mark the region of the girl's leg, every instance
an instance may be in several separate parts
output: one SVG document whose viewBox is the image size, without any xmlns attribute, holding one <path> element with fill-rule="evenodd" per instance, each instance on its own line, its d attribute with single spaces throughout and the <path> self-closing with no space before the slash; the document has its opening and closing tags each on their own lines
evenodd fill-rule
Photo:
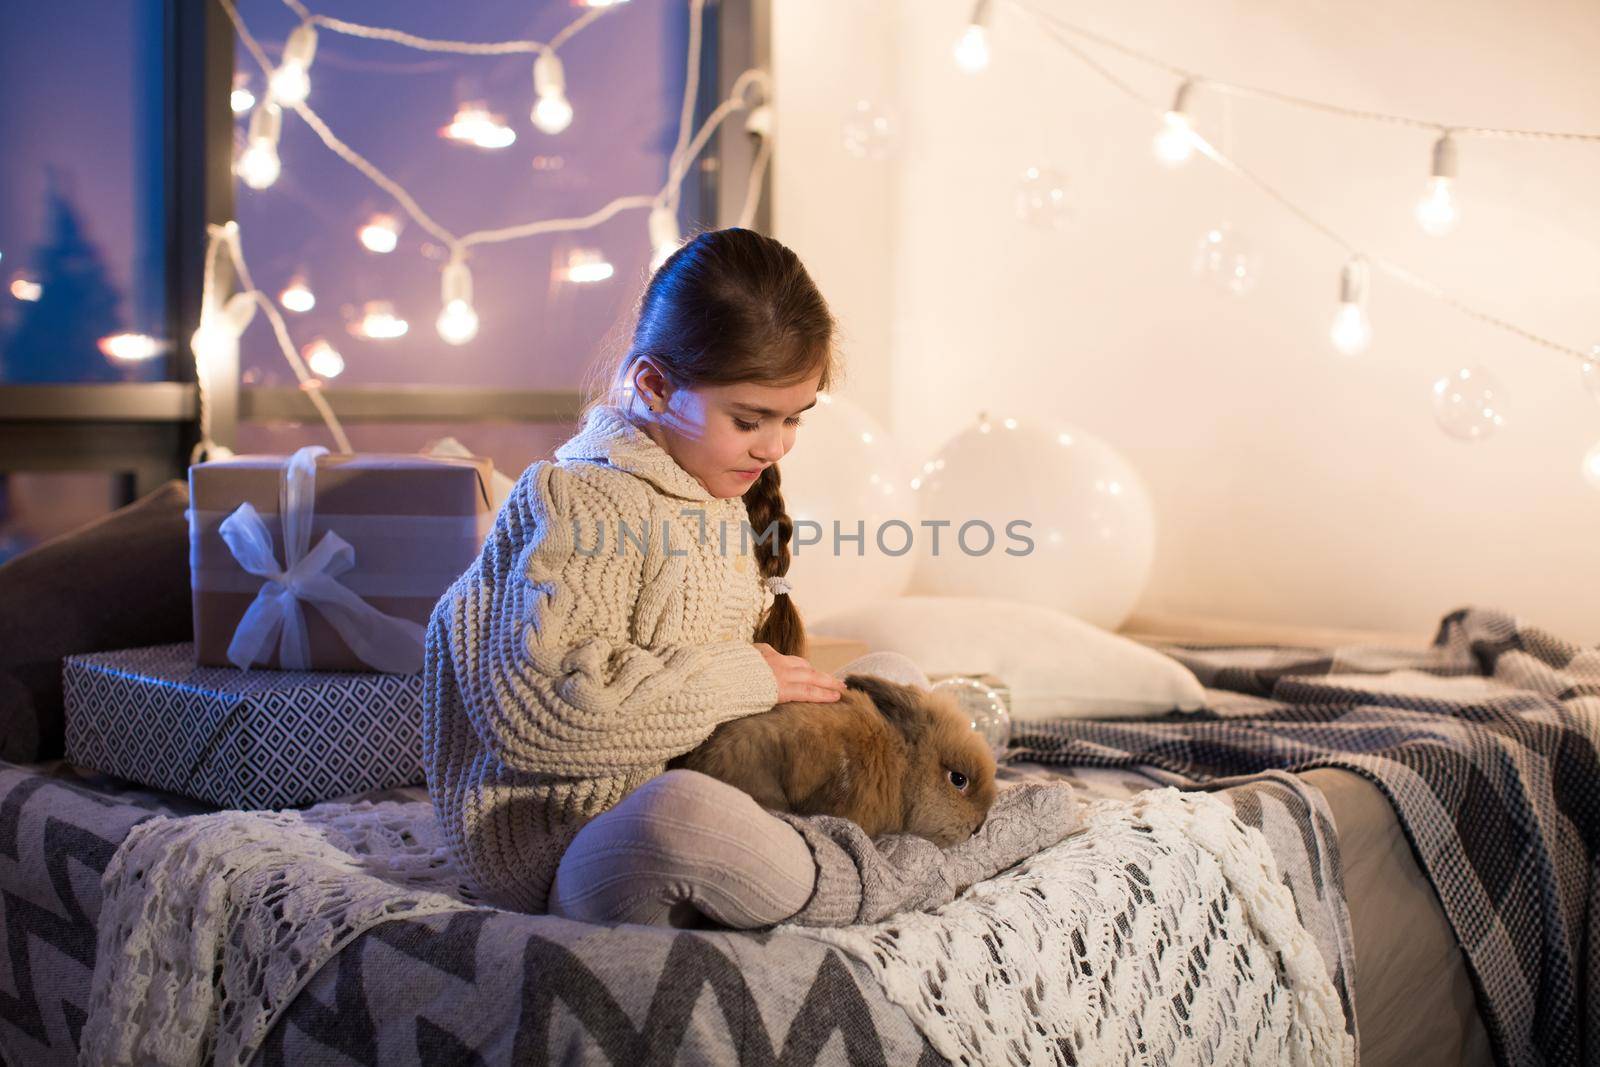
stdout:
<svg viewBox="0 0 1600 1067">
<path fill-rule="evenodd" d="M 586 824 L 568 847 L 558 867 L 549 902 L 549 913 L 589 922 L 690 926 L 715 924 L 742 929 L 769 926 L 793 915 L 810 900 L 817 875 L 811 850 L 796 829 L 771 815 L 741 790 L 694 770 L 672 769 L 638 787 L 613 808 Z"/>
<path fill-rule="evenodd" d="M 560 861 L 549 902 L 549 913 L 589 922 L 758 928 L 786 921 L 813 926 L 874 922 L 900 911 L 929 908 L 948 902 L 967 885 L 992 876 L 1075 830 L 1080 817 L 1076 793 L 1064 783 L 1026 783 L 1002 789 L 982 828 L 971 839 L 945 851 L 921 838 L 891 833 L 874 842 L 853 821 L 829 816 L 773 816 L 740 790 L 695 771 L 675 768 L 647 782 L 581 830 Z"/>
<path fill-rule="evenodd" d="M 909 656 L 890 651 L 877 651 L 854 659 L 834 672 L 836 678 L 842 679 L 851 674 L 861 674 L 877 676 L 897 683 L 926 688 L 930 685 L 929 679 Z"/>
</svg>

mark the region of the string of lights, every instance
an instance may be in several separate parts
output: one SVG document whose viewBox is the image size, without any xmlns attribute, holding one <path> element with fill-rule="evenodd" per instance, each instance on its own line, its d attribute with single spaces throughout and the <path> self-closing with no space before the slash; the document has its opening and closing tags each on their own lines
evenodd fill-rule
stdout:
<svg viewBox="0 0 1600 1067">
<path fill-rule="evenodd" d="M 487 56 L 529 53 L 537 54 L 558 49 L 569 39 L 604 14 L 619 7 L 621 3 L 589 4 L 590 10 L 572 22 L 548 43 L 531 40 L 512 40 L 486 43 L 453 41 L 425 38 L 395 29 L 361 24 L 311 12 L 301 0 L 283 0 L 284 4 L 307 24 L 324 27 L 334 32 L 363 39 L 380 40 L 427 52 Z"/>
<path fill-rule="evenodd" d="M 622 196 L 581 217 L 545 219 L 456 235 L 428 212 L 404 186 L 339 137 L 309 104 L 310 72 L 316 54 L 317 28 L 423 50 L 476 55 L 534 54 L 535 105 L 529 119 L 545 133 L 560 133 L 570 123 L 572 111 L 565 94 L 565 76 L 556 49 L 617 4 L 591 3 L 591 10 L 570 23 L 549 42 L 509 41 L 479 44 L 431 39 L 314 14 L 299 0 L 282 0 L 303 21 L 288 35 L 279 64 L 274 65 L 231 0 L 218 0 L 246 49 L 267 80 L 268 90 L 259 100 L 235 84 L 233 103 L 238 110 L 241 90 L 250 96 L 251 115 L 244 146 L 234 166 L 240 179 L 252 189 L 270 188 L 283 171 L 278 149 L 285 109 L 297 115 L 329 150 L 390 196 L 403 214 L 446 248 L 437 331 L 448 344 L 466 344 L 479 333 L 468 256 L 478 246 L 596 227 L 626 210 L 647 209 L 653 270 L 682 244 L 676 211 L 683 181 L 714 133 L 736 112 L 750 112 L 745 131 L 761 139 L 740 219 L 753 221 L 772 144 L 771 78 L 760 69 L 744 70 L 712 113 L 694 130 L 705 0 L 691 0 L 686 82 L 677 138 L 663 185 L 653 193 Z M 230 317 L 216 289 L 212 263 L 218 247 L 226 246 L 239 270 L 250 300 L 238 306 L 265 307 L 285 355 L 340 447 L 348 449 L 348 439 L 319 391 L 320 381 L 296 351 L 275 305 L 248 282 L 235 222 L 211 232 L 202 302 L 202 329 L 196 333 L 192 351 L 201 365 L 223 344 L 236 343 L 250 316 Z M 501 147 L 514 141 L 514 132 L 497 133 L 494 118 L 481 109 L 470 115 L 464 110 L 444 133 L 486 147 Z M 361 227 L 358 236 L 368 250 L 385 254 L 397 248 L 400 223 L 393 215 L 378 214 Z M 368 336 L 401 336 L 408 325 L 389 308 L 369 305 L 365 327 Z M 311 309 L 316 297 L 299 277 L 279 295 L 284 306 L 295 313 Z M 573 281 L 609 277 L 609 263 L 573 263 L 566 273 Z M 196 454 L 214 452 L 206 398 L 202 396 L 202 439 Z M 326 343 L 309 360 L 342 369 L 344 359 Z"/>
<path fill-rule="evenodd" d="M 1600 143 L 1600 134 L 1448 124 L 1413 117 L 1347 107 L 1210 78 L 1075 25 L 1025 0 L 1011 0 L 1046 36 L 1115 89 L 1152 114 L 1159 124 L 1153 147 L 1157 158 L 1167 166 L 1180 166 L 1197 152 L 1259 191 L 1339 247 L 1347 257 L 1339 278 L 1339 303 L 1330 328 L 1330 341 L 1341 354 L 1357 355 L 1367 350 L 1373 337 L 1366 302 L 1372 268 L 1474 320 L 1579 361 L 1581 380 L 1588 392 L 1600 399 L 1600 345 L 1588 351 L 1553 339 L 1487 311 L 1407 267 L 1363 249 L 1256 172 L 1240 164 L 1197 130 L 1190 113 L 1194 92 L 1205 87 L 1230 96 L 1249 96 L 1347 117 L 1433 130 L 1428 187 L 1417 205 L 1416 218 L 1426 234 L 1440 238 L 1452 232 L 1459 217 L 1452 190 L 1458 171 L 1456 137 L 1470 137 Z M 1442 429 L 1461 440 L 1476 441 L 1491 434 L 1505 422 L 1505 390 L 1484 367 L 1476 365 L 1441 376 L 1432 384 L 1434 412 Z M 1181 79 L 1169 106 L 1164 107 L 1125 81 L 1079 44 L 1087 40 Z M 990 64 L 991 0 L 978 0 L 952 51 L 958 67 L 969 73 L 979 73 Z M 1600 447 L 1598 443 L 1584 456 L 1580 472 L 1595 487 L 1600 489 Z"/>
<path fill-rule="evenodd" d="M 1132 47 L 1025 3 L 1016 4 L 1039 20 L 1048 22 L 1059 31 L 1092 42 L 1180 79 L 1228 95 L 1270 100 L 1290 106 L 1361 120 L 1401 125 L 1470 138 L 1575 141 L 1600 143 L 1600 133 L 1566 132 L 1458 124 L 1375 110 L 1355 108 L 1265 88 L 1245 85 L 1207 76 Z M 984 65 L 987 61 L 987 0 L 980 0 L 958 50 L 975 29 L 983 40 Z"/>
<path fill-rule="evenodd" d="M 321 392 L 321 380 L 313 374 L 293 344 L 282 315 L 272 300 L 255 285 L 242 251 L 237 223 L 231 221 L 225 224 L 207 226 L 208 240 L 204 262 L 201 322 L 190 342 L 197 366 L 197 387 L 200 440 L 192 451 L 190 463 L 229 456 L 229 450 L 217 445 L 212 437 L 212 414 L 209 400 L 210 374 L 223 365 L 232 367 L 237 361 L 225 359 L 230 350 L 234 353 L 258 306 L 268 318 L 281 351 L 305 393 L 322 418 L 340 451 L 347 452 L 352 450 L 343 426 Z M 217 258 L 226 249 L 241 289 L 220 302 L 216 278 Z"/>
<path fill-rule="evenodd" d="M 543 220 L 457 235 L 435 220 L 400 184 L 339 138 L 307 103 L 318 29 L 434 52 L 474 55 L 532 54 L 536 102 L 529 120 L 546 133 L 560 133 L 573 117 L 558 48 L 615 6 L 598 0 L 548 42 L 521 40 L 480 43 L 432 39 L 315 14 L 300 0 L 282 0 L 302 20 L 286 41 L 279 64 L 273 65 L 229 0 L 219 0 L 270 86 L 254 108 L 236 170 L 253 189 L 269 187 L 282 171 L 276 151 L 285 108 L 297 114 L 330 150 L 388 194 L 406 217 L 443 244 L 448 254 L 441 275 L 441 309 L 436 325 L 440 336 L 452 344 L 467 344 L 479 331 L 467 258 L 474 246 L 596 226 L 625 210 L 645 209 L 654 269 L 680 244 L 677 210 L 682 181 L 712 134 L 735 112 L 747 111 L 745 130 L 760 140 L 748 181 L 741 225 L 752 222 L 772 147 L 771 81 L 763 70 L 746 71 L 692 137 L 705 0 L 691 0 L 688 61 L 678 134 L 663 186 L 655 193 L 620 197 L 583 217 Z M 1200 133 L 1192 118 L 1192 102 L 1199 91 L 1253 98 L 1348 118 L 1427 130 L 1433 134 L 1427 186 L 1415 213 L 1425 233 L 1442 238 L 1453 231 L 1460 216 L 1453 189 L 1459 172 L 1457 140 L 1467 137 L 1600 143 L 1600 134 L 1457 124 L 1352 107 L 1207 76 L 1079 26 L 1024 0 L 1011 0 L 1050 39 L 1157 119 L 1156 156 L 1167 166 L 1179 166 L 1198 153 L 1261 192 L 1340 248 L 1346 258 L 1339 277 L 1339 303 L 1330 330 L 1330 340 L 1341 353 L 1356 355 L 1370 347 L 1373 331 L 1366 307 L 1372 269 L 1444 303 L 1472 319 L 1581 361 L 1584 383 L 1600 381 L 1600 350 L 1585 352 L 1490 313 L 1408 268 L 1364 249 Z M 1169 106 L 1163 107 L 1101 64 L 1079 42 L 1100 46 L 1180 79 Z M 953 53 L 960 68 L 974 74 L 989 66 L 993 0 L 977 0 Z M 516 134 L 483 107 L 464 105 L 445 134 L 489 149 L 511 144 Z M 360 231 L 361 242 L 375 252 L 390 252 L 398 245 L 399 219 L 377 214 Z M 1501 423 L 1495 384 L 1488 380 L 1467 401 L 1484 405 L 1466 438 L 1475 439 Z M 375 335 L 399 336 L 407 326 L 386 308 L 373 313 Z M 279 299 L 292 311 L 315 301 L 307 287 L 292 282 Z M 571 276 L 602 269 L 598 263 L 572 266 Z"/>
<path fill-rule="evenodd" d="M 682 144 L 692 120 L 697 81 L 704 0 L 692 0 L 688 80 L 677 148 L 670 161 L 667 181 L 654 196 L 624 196 L 583 218 L 544 220 L 457 236 L 433 218 L 402 185 L 338 137 L 306 102 L 301 90 L 315 44 L 297 43 L 295 35 L 310 26 L 313 16 L 296 0 L 284 0 L 306 20 L 289 37 L 282 62 L 275 68 L 230 0 L 218 0 L 234 25 L 243 44 L 274 87 L 252 115 L 249 136 L 237 167 L 242 181 L 254 188 L 270 187 L 282 171 L 276 150 L 281 130 L 281 109 L 285 105 L 301 118 L 334 153 L 391 196 L 406 215 L 448 249 L 447 269 L 459 278 L 466 270 L 465 257 L 472 246 L 522 239 L 549 233 L 592 228 L 628 208 L 649 208 L 653 214 L 648 228 L 658 263 L 678 245 L 675 205 L 690 164 L 730 114 L 760 106 L 748 98 L 751 85 L 760 86 L 762 99 L 771 94 L 770 80 L 763 70 L 748 70 L 736 79 L 727 98 L 708 117 L 694 138 Z M 391 218 L 381 217 L 362 229 L 362 241 L 375 251 L 391 251 L 399 237 Z M 458 314 L 441 313 L 440 335 L 452 343 L 466 343 L 477 331 L 457 304 Z M 552 67 L 546 66 L 541 77 L 539 64 L 556 58 L 546 45 L 535 65 L 541 101 L 564 96 L 564 87 L 553 82 Z M 564 39 L 602 8 L 576 19 L 558 39 Z M 292 95 L 281 98 L 275 86 L 287 80 Z M 759 128 L 762 136 L 770 137 L 770 120 Z"/>
<path fill-rule="evenodd" d="M 1034 20 L 1049 38 L 1126 96 L 1152 113 L 1160 123 L 1154 147 L 1158 158 L 1169 165 L 1182 165 L 1195 150 L 1232 174 L 1249 183 L 1345 251 L 1349 259 L 1341 276 L 1341 318 L 1348 318 L 1345 308 L 1365 301 L 1365 279 L 1353 280 L 1352 275 L 1365 275 L 1368 262 L 1391 277 L 1450 306 L 1473 319 L 1511 333 L 1531 343 L 1588 363 L 1595 354 L 1551 339 L 1485 311 L 1452 294 L 1419 273 L 1364 250 L 1258 174 L 1240 164 L 1199 133 L 1190 115 L 1191 97 L 1196 86 L 1228 84 L 1197 76 L 1176 66 L 1077 28 L 1023 0 L 1013 0 L 1013 5 Z M 1120 78 L 1066 36 L 1073 32 L 1183 77 L 1170 106 L 1165 108 Z M 1448 200 L 1448 184 L 1455 176 L 1454 148 L 1447 135 L 1435 143 L 1429 193 L 1423 199 L 1433 210 L 1423 228 L 1440 237 L 1453 228 L 1455 213 Z M 1562 137 L 1600 141 L 1600 135 L 1559 134 L 1478 127 L 1446 127 L 1421 120 L 1402 120 L 1458 134 L 1472 133 L 1494 136 Z M 958 54 L 973 55 L 970 36 L 975 28 L 987 31 L 988 0 L 982 0 L 957 48 Z M 1334 329 L 1336 346 L 1351 355 L 1365 349 L 1366 341 L 1356 342 L 1359 332 Z M 1380 113 L 1338 109 L 1350 114 L 1376 116 Z M 985 38 L 983 66 L 987 65 L 987 42 Z"/>
</svg>

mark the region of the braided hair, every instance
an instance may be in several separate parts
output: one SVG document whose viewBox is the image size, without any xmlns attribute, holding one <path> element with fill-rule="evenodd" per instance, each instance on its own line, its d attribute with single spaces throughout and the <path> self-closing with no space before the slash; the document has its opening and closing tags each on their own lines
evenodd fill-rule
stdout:
<svg viewBox="0 0 1600 1067">
<path fill-rule="evenodd" d="M 829 389 L 836 374 L 834 351 L 836 322 L 819 291 L 794 252 L 775 239 L 748 229 L 735 227 L 700 233 L 672 254 L 651 277 L 642 296 L 631 343 L 605 381 L 595 403 L 610 401 L 625 387 L 636 359 L 647 355 L 678 388 L 751 382 L 781 387 L 804 381 L 820 372 L 819 391 Z M 762 578 L 785 576 L 789 567 L 794 525 L 783 502 L 779 464 L 770 464 L 743 494 Z M 778 593 L 756 627 L 755 640 L 788 655 L 804 654 L 806 639 L 801 617 L 787 593 Z"/>
</svg>

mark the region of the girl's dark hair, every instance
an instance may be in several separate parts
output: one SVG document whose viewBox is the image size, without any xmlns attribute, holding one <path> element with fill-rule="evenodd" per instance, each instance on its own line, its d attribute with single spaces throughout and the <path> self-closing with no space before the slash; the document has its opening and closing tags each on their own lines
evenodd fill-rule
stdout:
<svg viewBox="0 0 1600 1067">
<path fill-rule="evenodd" d="M 836 374 L 834 351 L 835 320 L 819 291 L 794 252 L 775 239 L 742 227 L 700 233 L 670 256 L 653 275 L 644 290 L 631 343 L 605 383 L 603 394 L 591 402 L 624 405 L 633 365 L 640 356 L 648 356 L 677 388 L 752 382 L 776 386 L 795 384 L 821 372 L 819 391 L 829 389 Z M 773 526 L 778 534 L 754 544 L 762 578 L 785 575 L 789 566 L 793 525 L 781 497 L 779 465 L 772 463 L 743 495 L 751 527 L 759 539 Z M 758 625 L 754 639 L 788 655 L 804 655 L 805 633 L 801 617 L 787 594 L 778 594 Z"/>
</svg>

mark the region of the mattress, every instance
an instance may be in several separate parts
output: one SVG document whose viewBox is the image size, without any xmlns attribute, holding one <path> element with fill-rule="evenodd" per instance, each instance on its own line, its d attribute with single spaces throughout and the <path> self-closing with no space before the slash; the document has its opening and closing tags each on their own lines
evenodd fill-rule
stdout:
<svg viewBox="0 0 1600 1067">
<path fill-rule="evenodd" d="M 1321 790 L 1334 815 L 1355 950 L 1354 989 L 1361 1061 L 1367 1067 L 1419 1067 L 1492 1064 L 1493 1059 L 1465 961 L 1433 889 L 1422 872 L 1389 802 L 1368 779 L 1349 771 L 1327 768 L 1303 772 L 1302 778 Z"/>
</svg>

